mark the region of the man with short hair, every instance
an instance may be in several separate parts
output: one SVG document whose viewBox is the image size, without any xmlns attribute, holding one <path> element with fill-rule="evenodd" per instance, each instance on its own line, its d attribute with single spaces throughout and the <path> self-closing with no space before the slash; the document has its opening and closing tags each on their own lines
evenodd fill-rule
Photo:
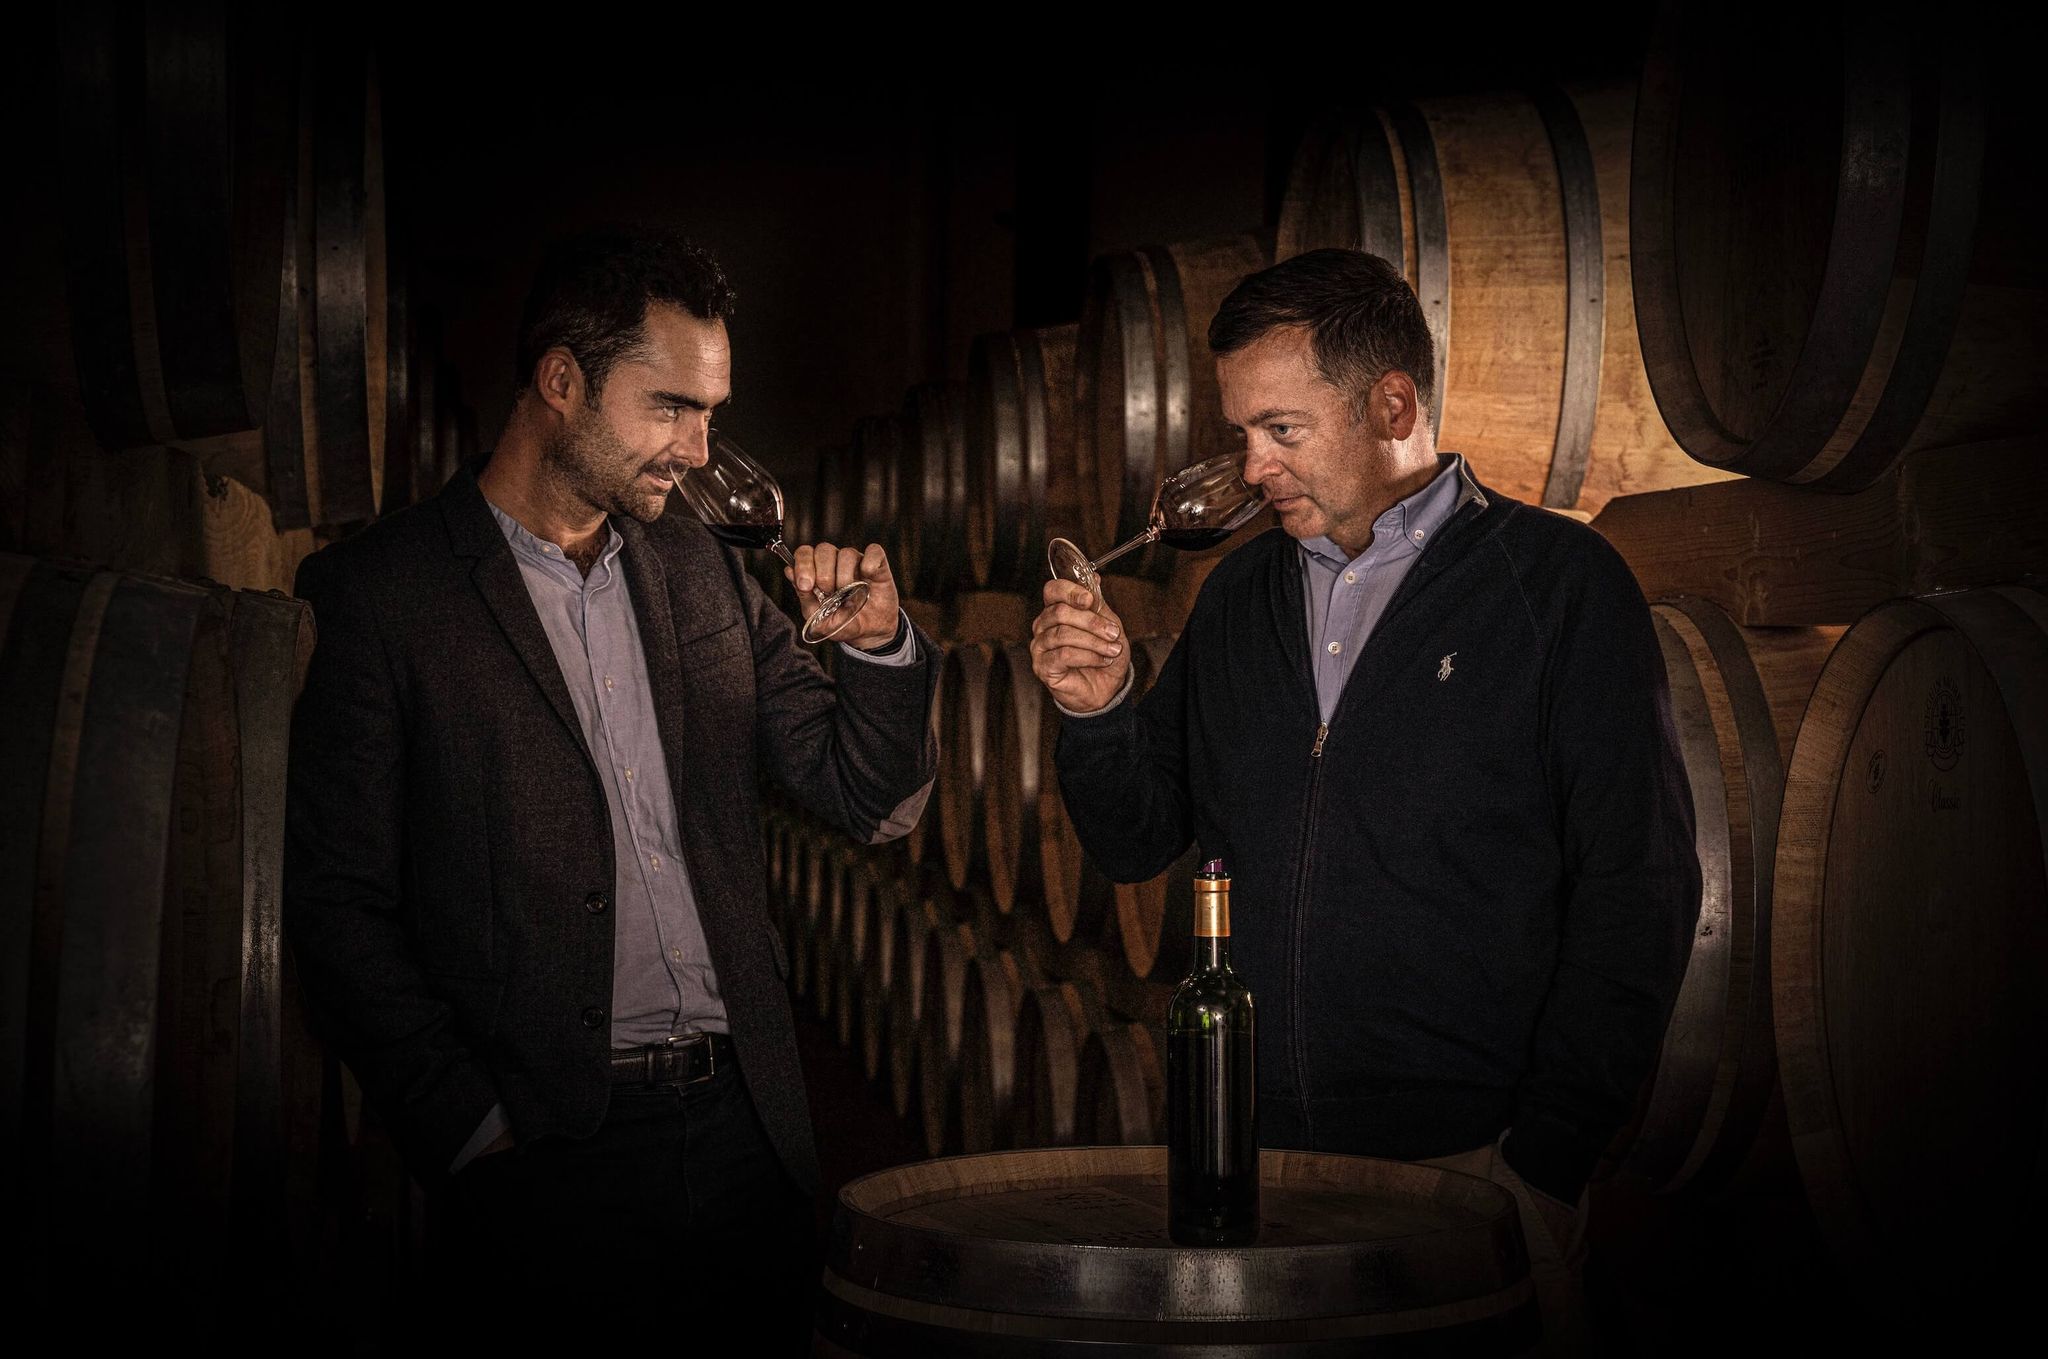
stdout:
<svg viewBox="0 0 2048 1359">
<path fill-rule="evenodd" d="M 1243 279 L 1210 327 L 1226 419 L 1245 436 L 1243 478 L 1266 492 L 1280 525 L 1227 556 L 1211 573 L 1155 686 L 1135 705 L 1121 622 L 1072 582 L 1050 582 L 1033 634 L 1034 669 L 1065 714 L 1055 757 L 1063 794 L 1083 846 L 1112 879 L 1137 882 L 1161 872 L 1194 840 L 1233 874 L 1233 963 L 1258 999 L 1258 1107 L 1264 1145 L 1437 1161 L 1494 1178 L 1516 1193 L 1553 1348 L 1576 1353 L 1585 1183 L 1653 1064 L 1689 951 L 1700 891 L 1690 798 L 1676 744 L 1663 665 L 1646 604 L 1626 564 L 1592 529 L 1487 490 L 1460 456 L 1434 448 L 1432 341 L 1413 292 L 1386 261 L 1355 251 L 1321 249 Z"/>
<path fill-rule="evenodd" d="M 502 438 L 481 470 L 462 469 L 441 493 L 307 559 L 298 580 L 320 628 L 293 730 L 284 918 L 300 974 L 324 1030 L 390 1125 L 416 1177 L 447 1188 L 453 1317 L 527 1328 L 572 1317 L 681 1338 L 761 1326 L 756 1349 L 798 1348 L 816 1277 L 811 1208 L 818 1175 L 779 942 L 767 914 L 757 784 L 765 774 L 818 816 L 868 844 L 905 833 L 922 809 L 937 763 L 928 729 L 938 653 L 902 614 L 884 549 L 805 545 L 794 553 L 798 592 L 865 580 L 870 593 L 846 632 L 836 686 L 797 643 L 791 624 L 693 514 L 665 512 L 677 480 L 707 461 L 711 419 L 732 394 L 731 287 L 707 253 L 668 233 L 599 232 L 550 250 L 530 295 L 518 341 L 519 390 Z"/>
</svg>

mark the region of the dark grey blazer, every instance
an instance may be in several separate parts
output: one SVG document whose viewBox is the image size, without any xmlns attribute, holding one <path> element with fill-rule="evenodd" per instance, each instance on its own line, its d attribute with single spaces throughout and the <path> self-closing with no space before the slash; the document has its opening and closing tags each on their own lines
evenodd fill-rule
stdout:
<svg viewBox="0 0 2048 1359">
<path fill-rule="evenodd" d="M 305 560 L 296 591 L 314 605 L 319 635 L 292 729 L 283 926 L 317 1023 L 387 1118 L 414 1174 L 438 1179 L 496 1101 L 503 1100 L 519 1139 L 592 1134 L 607 1110 L 615 868 L 607 803 L 555 658 L 513 556 L 469 469 L 439 494 Z M 939 652 L 924 636 L 916 666 L 843 665 L 837 688 L 794 638 L 792 625 L 692 515 L 676 507 L 651 526 L 616 518 L 695 895 L 749 1091 L 792 1179 L 814 1189 L 817 1171 L 779 940 L 768 918 L 757 783 L 765 774 L 821 818 L 863 841 L 935 775 L 936 744 L 929 731 Z"/>
</svg>

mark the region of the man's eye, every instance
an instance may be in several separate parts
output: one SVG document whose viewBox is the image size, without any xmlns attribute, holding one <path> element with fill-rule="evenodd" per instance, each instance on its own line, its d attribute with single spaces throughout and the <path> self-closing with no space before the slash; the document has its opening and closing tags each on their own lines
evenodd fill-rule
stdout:
<svg viewBox="0 0 2048 1359">
<path fill-rule="evenodd" d="M 1284 424 L 1273 424 L 1268 426 L 1269 434 L 1278 439 L 1287 439 L 1296 427 Z"/>
</svg>

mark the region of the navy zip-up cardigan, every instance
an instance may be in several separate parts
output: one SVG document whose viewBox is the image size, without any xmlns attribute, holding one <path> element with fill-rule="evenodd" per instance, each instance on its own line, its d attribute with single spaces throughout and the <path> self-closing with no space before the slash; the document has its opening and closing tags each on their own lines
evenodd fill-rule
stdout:
<svg viewBox="0 0 2048 1359">
<path fill-rule="evenodd" d="M 1653 1066 L 1689 953 L 1701 895 L 1691 799 L 1675 736 L 1665 671 L 1646 602 L 1625 562 L 1588 526 L 1502 497 L 1469 480 L 1458 511 L 1416 563 L 1366 643 L 1325 730 L 1312 683 L 1297 544 L 1277 527 L 1229 555 L 1210 575 L 1154 687 L 1138 702 L 1062 723 L 1055 760 L 1066 804 L 1085 850 L 1113 880 L 1145 881 L 1195 842 L 1233 873 L 1233 959 L 1258 1004 L 1257 1079 L 1263 1145 L 1418 1159 L 1473 1149 L 1510 1130 L 1502 1154 L 1533 1187 L 1573 1203 Z M 1167 929 L 1187 929 L 1189 902 L 1173 901 Z"/>
</svg>

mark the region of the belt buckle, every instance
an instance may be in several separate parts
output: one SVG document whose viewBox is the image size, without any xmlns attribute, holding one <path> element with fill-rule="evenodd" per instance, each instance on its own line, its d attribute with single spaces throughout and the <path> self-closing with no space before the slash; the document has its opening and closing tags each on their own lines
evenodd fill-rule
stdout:
<svg viewBox="0 0 2048 1359">
<path fill-rule="evenodd" d="M 710 1045 L 711 1033 L 701 1031 L 694 1033 L 668 1036 L 664 1045 L 666 1051 L 672 1053 L 694 1045 L 703 1044 L 706 1069 L 703 1074 L 665 1083 L 683 1087 L 709 1080 L 716 1074 L 715 1051 Z M 650 1047 L 648 1061 L 651 1078 L 654 1050 Z"/>
</svg>

